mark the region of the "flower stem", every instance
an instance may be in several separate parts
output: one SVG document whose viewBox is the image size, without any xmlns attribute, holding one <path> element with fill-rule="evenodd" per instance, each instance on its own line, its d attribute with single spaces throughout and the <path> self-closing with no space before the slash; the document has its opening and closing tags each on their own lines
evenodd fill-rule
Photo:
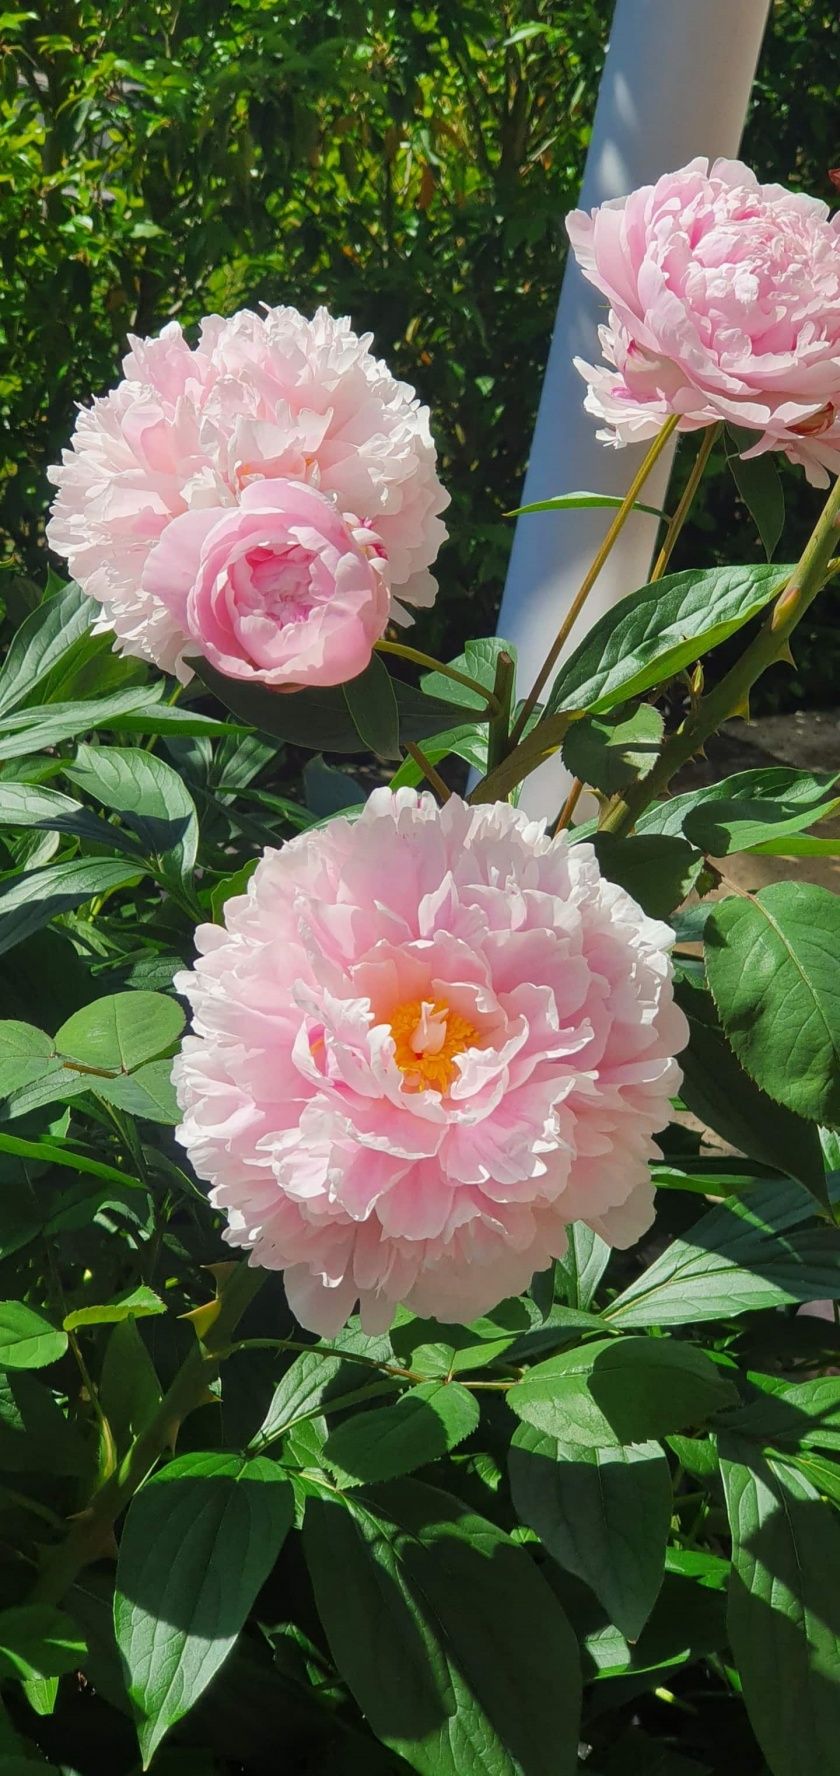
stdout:
<svg viewBox="0 0 840 1776">
<path fill-rule="evenodd" d="M 679 421 L 679 415 L 670 415 L 651 444 L 619 507 L 568 611 L 520 712 L 511 734 L 511 746 L 515 745 L 521 736 L 546 682 L 551 674 L 568 637 L 615 543 L 632 511 L 638 495 Z"/>
<path fill-rule="evenodd" d="M 405 750 L 414 761 L 428 782 L 444 803 L 450 798 L 451 791 L 432 763 L 426 756 L 417 743 L 410 741 L 404 741 Z"/>
<path fill-rule="evenodd" d="M 515 679 L 515 663 L 511 653 L 501 649 L 497 658 L 494 685 L 494 694 L 497 704 L 497 712 L 491 716 L 488 738 L 488 753 L 487 764 L 488 772 L 503 760 L 508 751 L 511 712 Z"/>
<path fill-rule="evenodd" d="M 840 478 L 833 485 L 821 515 L 796 567 L 776 600 L 758 635 L 722 680 L 700 702 L 678 731 L 667 738 L 651 771 L 610 804 L 601 821 L 600 830 L 620 834 L 628 832 L 648 805 L 666 790 L 672 777 L 728 719 L 746 706 L 750 690 L 762 673 L 789 652 L 789 638 L 828 578 L 840 519 Z"/>
<path fill-rule="evenodd" d="M 584 788 L 584 782 L 576 776 L 573 781 L 569 792 L 552 829 L 552 836 L 556 836 L 569 826 Z"/>
<path fill-rule="evenodd" d="M 145 1430 L 134 1441 L 120 1465 L 101 1486 L 83 1512 L 72 1521 L 67 1538 L 48 1554 L 31 1598 L 33 1602 L 58 1603 L 81 1569 L 103 1555 L 111 1545 L 114 1523 L 173 1439 L 182 1420 L 206 1400 L 209 1383 L 215 1379 L 224 1351 L 241 1316 L 265 1280 L 265 1272 L 238 1263 L 220 1288 L 215 1314 L 203 1339 L 192 1348 Z"/>
<path fill-rule="evenodd" d="M 668 523 L 662 545 L 656 559 L 649 583 L 656 582 L 664 575 L 672 553 L 693 503 L 696 492 L 712 451 L 722 432 L 722 421 L 707 428 L 686 483 L 683 493 L 675 510 Z"/>
<path fill-rule="evenodd" d="M 494 715 L 498 714 L 498 706 L 495 693 L 467 674 L 463 673 L 458 669 L 406 644 L 392 642 L 387 640 L 380 640 L 375 645 L 375 651 L 390 654 L 421 667 L 425 670 L 441 674 L 480 696 L 484 701 L 489 712 Z"/>
</svg>

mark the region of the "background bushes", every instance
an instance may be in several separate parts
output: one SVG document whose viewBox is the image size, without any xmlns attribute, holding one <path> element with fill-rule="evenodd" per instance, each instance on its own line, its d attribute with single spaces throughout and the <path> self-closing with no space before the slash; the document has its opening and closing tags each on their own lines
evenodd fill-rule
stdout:
<svg viewBox="0 0 840 1776">
<path fill-rule="evenodd" d="M 608 31 L 605 0 L 464 0 L 440 7 L 342 0 L 43 0 L 37 9 L 7 10 L 0 19 L 3 146 L 0 167 L 0 382 L 3 592 L 10 617 L 18 619 L 45 571 L 46 464 L 56 459 L 71 430 L 75 403 L 113 382 L 128 332 L 150 333 L 174 316 L 190 327 L 207 310 L 288 301 L 308 310 L 321 301 L 374 332 L 378 349 L 430 402 L 452 504 L 453 541 L 440 564 L 445 596 L 426 623 L 426 643 L 453 652 L 467 629 L 489 627 L 500 594 L 512 529 L 502 513 L 516 502 L 527 455 L 565 252 L 562 217 L 577 195 Z M 840 81 L 840 18 L 831 0 L 775 0 L 743 151 L 761 175 L 832 197 L 828 169 L 839 159 L 835 99 Z M 754 533 L 720 464 L 675 561 L 757 554 Z M 833 701 L 837 593 L 798 642 L 798 671 L 772 675 L 764 700 Z M 797 471 L 785 477 L 796 537 L 813 519 L 815 502 Z"/>
</svg>

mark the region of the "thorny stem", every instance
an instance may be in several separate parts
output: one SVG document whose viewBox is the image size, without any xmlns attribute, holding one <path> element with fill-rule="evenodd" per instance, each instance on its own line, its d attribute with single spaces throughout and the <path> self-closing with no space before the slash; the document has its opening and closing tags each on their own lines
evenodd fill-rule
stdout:
<svg viewBox="0 0 840 1776">
<path fill-rule="evenodd" d="M 701 700 L 679 730 L 666 740 L 651 771 L 610 804 L 599 825 L 603 831 L 620 834 L 628 832 L 648 805 L 666 791 L 672 777 L 730 717 L 746 706 L 750 690 L 762 673 L 789 652 L 789 638 L 827 580 L 840 518 L 840 479 L 836 480 L 821 515 L 796 567 L 775 601 L 763 627 L 725 677 Z"/>
<path fill-rule="evenodd" d="M 633 509 L 640 491 L 679 422 L 679 415 L 671 415 L 653 440 L 619 507 L 566 615 L 521 710 L 510 737 L 512 747 L 519 740 L 543 689 L 555 666 L 564 645 L 614 545 Z"/>
</svg>

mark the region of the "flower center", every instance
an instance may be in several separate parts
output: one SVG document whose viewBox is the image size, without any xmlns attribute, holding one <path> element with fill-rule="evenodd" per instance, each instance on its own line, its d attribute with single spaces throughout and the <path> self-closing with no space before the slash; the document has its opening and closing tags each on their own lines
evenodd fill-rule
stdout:
<svg viewBox="0 0 840 1776">
<path fill-rule="evenodd" d="M 397 1006 L 390 1020 L 395 1046 L 395 1061 L 405 1076 L 406 1087 L 411 1090 L 433 1089 L 443 1093 L 448 1090 L 456 1074 L 453 1058 L 477 1041 L 478 1032 L 467 1020 L 441 1000 L 429 1001 L 411 1000 Z"/>
</svg>

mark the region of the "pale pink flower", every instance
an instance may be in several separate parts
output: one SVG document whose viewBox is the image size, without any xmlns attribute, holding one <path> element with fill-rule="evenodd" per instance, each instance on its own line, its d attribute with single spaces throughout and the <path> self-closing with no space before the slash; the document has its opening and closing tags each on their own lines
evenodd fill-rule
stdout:
<svg viewBox="0 0 840 1776">
<path fill-rule="evenodd" d="M 252 483 L 244 488 L 238 506 L 226 510 L 196 509 L 172 520 L 148 558 L 143 578 L 144 589 L 167 607 L 190 642 L 183 645 L 186 655 L 200 654 L 227 677 L 255 679 L 277 688 L 341 684 L 363 671 L 388 621 L 390 601 L 377 539 L 371 531 L 352 531 L 326 496 L 301 483 L 277 480 Z"/>
<path fill-rule="evenodd" d="M 49 474 L 58 489 L 48 533 L 51 548 L 66 558 L 74 578 L 102 608 L 96 628 L 115 633 L 118 651 L 145 658 L 186 680 L 192 675 L 182 656 L 187 635 L 177 617 L 145 578 L 149 556 L 173 520 L 186 513 L 234 511 L 248 486 L 267 481 L 305 482 L 327 498 L 352 529 L 374 532 L 385 584 L 392 596 L 390 618 L 409 621 L 405 605 L 431 605 L 437 588 L 429 570 L 447 533 L 439 515 L 449 500 L 438 478 L 427 408 L 370 353 L 371 335 L 356 336 L 347 319 L 333 319 L 323 308 L 309 321 L 293 308 L 280 307 L 258 314 L 245 310 L 226 320 L 213 315 L 202 322 L 194 350 L 173 322 L 156 339 L 134 339 L 123 363 L 124 381 L 79 413 L 70 447 Z"/>
<path fill-rule="evenodd" d="M 724 419 L 758 434 L 746 457 L 777 450 L 804 466 L 809 479 L 820 486 L 840 470 L 840 216 L 830 217 L 826 203 L 775 185 L 764 185 L 740 162 L 696 158 L 685 167 L 591 212 L 574 211 L 566 221 L 572 248 L 585 276 L 608 298 L 611 310 L 600 335 L 605 358 L 614 369 L 575 360 L 589 387 L 584 406 L 605 424 L 598 436 L 617 446 L 652 438 L 670 414 L 680 414 L 680 431 L 690 431 Z"/>
<path fill-rule="evenodd" d="M 441 809 L 427 793 L 375 790 L 358 820 L 340 818 L 263 856 L 244 896 L 226 902 L 224 924 L 199 927 L 197 968 L 175 982 L 193 1005 L 193 1029 L 173 1070 L 183 1117 L 178 1135 L 229 1223 L 225 1238 L 267 1268 L 284 1269 L 288 1299 L 302 1325 L 333 1336 L 359 1301 L 366 1329 L 387 1328 L 397 1303 L 445 1321 L 466 1322 L 522 1288 L 566 1248 L 566 1224 L 583 1219 L 614 1245 L 629 1246 L 649 1227 L 653 1213 L 648 1161 L 681 1077 L 673 1056 L 687 1040 L 685 1019 L 673 1002 L 669 953 L 673 933 L 602 876 L 591 846 L 547 838 L 544 827 L 504 803 L 471 808 L 454 795 Z"/>
</svg>

